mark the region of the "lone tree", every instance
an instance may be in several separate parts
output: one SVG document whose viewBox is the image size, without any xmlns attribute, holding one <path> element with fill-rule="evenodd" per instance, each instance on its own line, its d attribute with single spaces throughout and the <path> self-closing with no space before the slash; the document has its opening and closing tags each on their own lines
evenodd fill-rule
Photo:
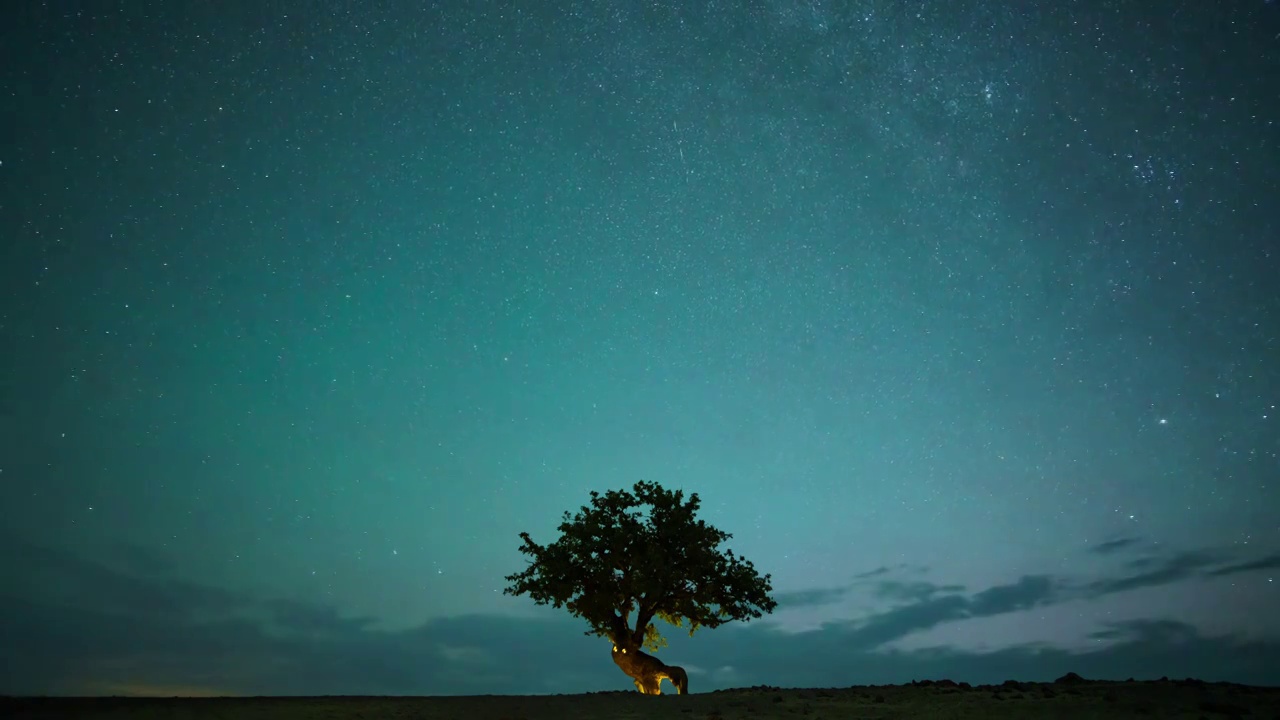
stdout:
<svg viewBox="0 0 1280 720">
<path fill-rule="evenodd" d="M 601 636 L 613 642 L 613 659 L 644 694 L 660 694 L 660 680 L 669 679 L 681 694 L 687 691 L 687 677 L 680 667 L 666 665 L 640 648 L 656 651 L 667 644 L 652 622 L 657 617 L 676 627 L 687 627 L 690 636 L 701 627 L 715 628 L 727 622 L 761 617 L 777 608 L 771 593 L 770 575 L 759 576 L 751 562 L 717 546 L 733 536 L 694 518 L 701 502 L 697 494 L 666 490 L 656 483 L 641 481 L 631 491 L 590 492 L 591 502 L 574 515 L 564 512 L 560 538 L 546 547 L 535 543 L 526 531 L 519 534 L 524 543 L 518 550 L 532 558 L 526 570 L 505 577 L 510 584 L 503 593 L 515 596 L 527 594 L 539 605 L 549 604 L 586 620 L 590 627 L 585 634 Z M 640 507 L 650 505 L 647 519 Z"/>
</svg>

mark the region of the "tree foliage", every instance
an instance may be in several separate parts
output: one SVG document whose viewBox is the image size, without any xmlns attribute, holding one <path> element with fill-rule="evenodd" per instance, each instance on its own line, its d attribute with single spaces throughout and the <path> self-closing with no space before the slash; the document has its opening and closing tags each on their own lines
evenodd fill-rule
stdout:
<svg viewBox="0 0 1280 720">
<path fill-rule="evenodd" d="M 685 498 L 682 490 L 668 491 L 656 483 L 640 481 L 630 490 L 591 491 L 589 504 L 572 516 L 566 511 L 558 528 L 562 536 L 550 545 L 537 545 L 526 531 L 519 534 L 524 543 L 518 550 L 531 558 L 526 570 L 507 576 L 506 595 L 528 595 L 538 604 L 567 609 L 591 625 L 585 634 L 609 637 L 615 644 L 656 650 L 667 644 L 651 621 L 658 617 L 677 627 L 687 627 L 691 637 L 700 627 L 715 628 L 727 622 L 761 617 L 776 608 L 768 573 L 761 578 L 750 561 L 718 546 L 733 536 L 695 518 L 701 500 L 695 492 Z"/>
</svg>

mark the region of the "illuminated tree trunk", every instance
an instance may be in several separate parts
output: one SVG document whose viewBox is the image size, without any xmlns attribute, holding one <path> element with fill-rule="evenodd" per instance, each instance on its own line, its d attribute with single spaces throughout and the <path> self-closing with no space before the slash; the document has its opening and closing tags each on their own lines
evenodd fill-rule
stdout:
<svg viewBox="0 0 1280 720">
<path fill-rule="evenodd" d="M 625 647 L 614 644 L 612 655 L 612 660 L 623 672 L 633 679 L 635 686 L 644 695 L 661 695 L 661 681 L 667 678 L 676 688 L 678 694 L 686 694 L 688 690 L 688 679 L 683 667 L 667 665 L 657 658 L 642 651 L 635 644 Z"/>
</svg>

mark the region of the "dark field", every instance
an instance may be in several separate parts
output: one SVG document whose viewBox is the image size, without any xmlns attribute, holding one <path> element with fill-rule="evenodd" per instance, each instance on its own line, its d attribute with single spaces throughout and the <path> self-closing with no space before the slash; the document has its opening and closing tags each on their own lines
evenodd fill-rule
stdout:
<svg viewBox="0 0 1280 720">
<path fill-rule="evenodd" d="M 1054 683 L 1007 682 L 1002 685 L 969 687 L 946 681 L 924 681 L 908 685 L 818 689 L 747 688 L 681 696 L 650 697 L 631 692 L 546 696 L 229 698 L 0 698 L 0 718 L 82 718 L 155 719 L 163 718 L 249 720 L 262 718 L 309 719 L 387 718 L 430 720 L 657 720 L 663 718 L 698 720 L 774 720 L 784 718 L 879 720 L 897 718 L 963 719 L 1032 718 L 1150 718 L 1164 720 L 1183 718 L 1253 718 L 1280 720 L 1280 689 L 1188 680 L 1132 682 L 1087 681 L 1068 677 Z"/>
</svg>

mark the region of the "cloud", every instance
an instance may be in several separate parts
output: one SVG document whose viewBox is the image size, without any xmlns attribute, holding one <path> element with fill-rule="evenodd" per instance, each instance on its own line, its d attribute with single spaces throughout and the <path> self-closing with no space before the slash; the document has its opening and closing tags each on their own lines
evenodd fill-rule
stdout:
<svg viewBox="0 0 1280 720">
<path fill-rule="evenodd" d="M 489 650 L 477 647 L 439 645 L 438 650 L 445 660 L 452 663 L 461 663 L 475 665 L 491 665 L 496 661 Z"/>
<path fill-rule="evenodd" d="M 173 562 L 165 556 L 150 549 L 133 543 L 118 542 L 107 545 L 107 552 L 123 570 L 133 575 L 156 577 L 172 573 L 175 567 Z"/>
<path fill-rule="evenodd" d="M 1108 555 L 1134 547 L 1140 540 L 1136 537 L 1123 537 L 1103 542 L 1089 547 L 1087 552 L 1100 555 Z"/>
<path fill-rule="evenodd" d="M 848 647 L 863 651 L 871 651 L 885 644 L 949 622 L 1021 611 L 1057 600 L 1057 586 L 1051 578 L 1037 575 L 1024 577 L 1011 584 L 994 586 L 970 596 L 963 594 L 964 587 L 956 585 L 936 585 L 924 582 L 903 583 L 895 581 L 882 581 L 874 591 L 878 597 L 906 602 L 853 623 L 829 623 L 825 629 L 840 628 Z"/>
<path fill-rule="evenodd" d="M 749 683 L 804 686 L 899 683 L 919 678 L 946 679 L 976 683 L 997 683 L 1007 679 L 1045 682 L 1072 670 L 1086 677 L 1122 679 L 1129 677 L 1154 678 L 1163 675 L 1274 684 L 1280 675 L 1269 663 L 1280 660 L 1280 643 L 1239 641 L 1231 638 L 1202 637 L 1193 627 L 1174 622 L 1157 622 L 1146 626 L 1135 623 L 1114 627 L 1118 635 L 1110 644 L 1099 643 L 1098 649 L 1082 652 L 1031 645 L 1003 649 L 993 652 L 969 652 L 946 648 L 908 652 L 850 652 L 842 640 L 849 636 L 837 627 L 784 640 L 760 638 L 758 647 L 771 650 L 783 644 L 795 646 L 788 656 L 804 657 L 807 661 L 788 664 L 770 664 L 752 655 L 734 660 Z"/>
<path fill-rule="evenodd" d="M 1093 635 L 1114 640 L 1131 640 L 1138 639 L 1148 644 L 1161 644 L 1166 645 L 1178 643 L 1194 642 L 1200 637 L 1194 628 L 1184 623 L 1168 620 L 1130 620 L 1108 624 L 1106 629 Z"/>
<path fill-rule="evenodd" d="M 855 575 L 850 583 L 843 586 L 814 588 L 773 594 L 781 609 L 794 609 L 827 605 L 837 602 L 865 585 L 870 585 L 872 594 L 883 599 L 896 599 L 917 600 L 924 599 L 941 592 L 954 592 L 963 591 L 965 587 L 958 585 L 936 585 L 926 581 L 872 580 L 890 575 L 896 570 L 882 566 L 874 570 Z M 899 565 L 897 571 L 911 571 L 906 565 Z"/>
<path fill-rule="evenodd" d="M 374 624 L 374 619 L 365 617 L 348 617 L 342 616 L 330 607 L 286 599 L 273 599 L 254 604 L 246 598 L 240 601 L 247 605 L 257 605 L 266 611 L 267 619 L 275 629 L 284 632 L 297 633 L 310 636 L 335 634 L 342 635 L 359 632 Z"/>
<path fill-rule="evenodd" d="M 1216 554 L 1206 551 L 1181 552 L 1162 557 L 1144 558 L 1131 561 L 1127 567 L 1142 570 L 1115 577 L 1104 578 L 1089 582 L 1081 588 L 1085 596 L 1096 597 L 1147 587 L 1164 585 L 1196 576 L 1221 560 Z"/>
<path fill-rule="evenodd" d="M 1255 571 L 1280 569 L 1280 554 L 1273 554 L 1254 560 L 1229 564 L 1207 570 L 1206 574 L 1212 576 L 1223 576 Z"/>
<path fill-rule="evenodd" d="M 1161 551 L 1127 559 L 1116 574 L 1081 582 L 1060 583 L 1059 599 L 1096 598 L 1143 588 L 1162 586 L 1197 578 L 1213 578 L 1259 571 L 1280 569 L 1280 554 L 1275 553 L 1251 559 L 1242 558 L 1238 547 L 1204 548 L 1187 551 Z M 1103 543 L 1088 550 L 1098 555 L 1117 556 L 1137 549 L 1139 540 L 1134 537 L 1125 537 Z"/>
<path fill-rule="evenodd" d="M 121 571 L 83 559 L 78 556 L 51 548 L 29 543 L 7 534 L 0 534 L 0 566 L 11 576 L 24 578 L 23 592 L 28 597 L 37 597 L 52 603 L 73 603 L 91 601 L 95 607 L 165 617 L 184 617 L 193 613 L 215 617 L 228 615 L 239 607 L 239 601 L 234 594 L 219 589 L 187 582 L 170 576 L 150 577 Z"/>
<path fill-rule="evenodd" d="M 941 624 L 966 618 L 969 601 L 960 595 L 948 595 L 941 597 L 927 599 L 898 607 L 872 616 L 865 620 L 853 623 L 830 623 L 823 629 L 838 630 L 850 649 L 862 651 L 873 650 L 884 644 L 922 630 L 929 629 Z"/>
<path fill-rule="evenodd" d="M 868 579 L 885 575 L 891 572 L 890 568 L 886 566 L 881 566 L 870 571 L 864 572 L 854 576 L 854 580 L 861 580 Z"/>
<path fill-rule="evenodd" d="M 828 605 L 841 599 L 849 592 L 850 587 L 821 588 L 816 588 L 798 591 L 774 593 L 774 598 L 780 609 L 787 609 Z"/>
<path fill-rule="evenodd" d="M 1058 590 L 1055 580 L 1046 575 L 1033 575 L 1023 577 L 1011 585 L 995 586 L 978 593 L 970 600 L 968 609 L 971 616 L 983 617 L 1025 610 L 1041 605 L 1053 602 L 1058 599 Z"/>
<path fill-rule="evenodd" d="M 1202 549 L 1129 559 L 1114 575 L 1084 580 L 1040 574 L 1026 575 L 1009 584 L 996 585 L 969 595 L 961 585 L 941 585 L 921 580 L 899 580 L 891 577 L 893 571 L 874 572 L 869 593 L 875 598 L 893 603 L 888 609 L 853 622 L 829 623 L 823 626 L 824 631 L 840 630 L 848 647 L 861 651 L 873 651 L 889 643 L 948 623 L 1020 612 L 1070 601 L 1091 600 L 1138 589 L 1161 586 L 1199 577 L 1211 577 L 1273 568 L 1280 564 L 1280 556 L 1272 555 L 1246 562 L 1231 562 L 1227 550 Z M 1122 538 L 1105 544 L 1102 554 L 1117 554 L 1136 547 L 1136 538 Z M 823 589 L 805 597 L 822 598 L 835 594 L 835 590 Z M 839 589 L 840 596 L 846 594 L 856 586 Z"/>
<path fill-rule="evenodd" d="M 939 585 L 925 581 L 918 581 L 906 582 L 891 580 L 885 580 L 875 584 L 872 589 L 873 596 L 883 599 L 889 599 L 915 601 L 925 601 L 940 593 L 951 593 L 962 592 L 965 588 L 959 585 Z"/>
<path fill-rule="evenodd" d="M 138 577 L 97 565 L 55 549 L 0 543 L 0 568 L 11 581 L 0 595 L 0 693 L 27 694 L 125 693 L 198 694 L 456 694 L 577 692 L 633 689 L 630 681 L 609 662 L 606 642 L 583 635 L 583 624 L 562 612 L 540 609 L 531 617 L 479 615 L 436 619 L 409 630 L 385 631 L 366 618 L 345 616 L 330 606 L 296 600 L 265 600 L 165 577 Z M 1082 587 L 1096 594 L 1172 579 L 1271 568 L 1275 557 L 1213 565 L 1207 553 L 1175 554 L 1142 571 L 1073 585 L 1046 575 L 1031 575 L 970 594 L 954 586 L 888 581 L 880 596 L 899 604 L 857 621 L 830 623 L 813 632 L 787 633 L 765 623 L 740 624 L 688 636 L 674 632 L 662 659 L 698 670 L 695 691 L 746 685 L 837 686 L 948 677 L 977 683 L 1008 679 L 1049 680 L 1068 671 L 1104 678 L 1187 676 L 1274 684 L 1280 682 L 1280 641 L 1203 636 L 1194 626 L 1160 618 L 1103 625 L 1093 634 L 1098 647 L 1085 652 L 1031 645 L 980 653 L 949 648 L 885 651 L 885 643 L 947 622 L 1021 612 L 1067 598 Z M 102 584 L 107 602 L 99 602 L 94 583 Z"/>
</svg>

